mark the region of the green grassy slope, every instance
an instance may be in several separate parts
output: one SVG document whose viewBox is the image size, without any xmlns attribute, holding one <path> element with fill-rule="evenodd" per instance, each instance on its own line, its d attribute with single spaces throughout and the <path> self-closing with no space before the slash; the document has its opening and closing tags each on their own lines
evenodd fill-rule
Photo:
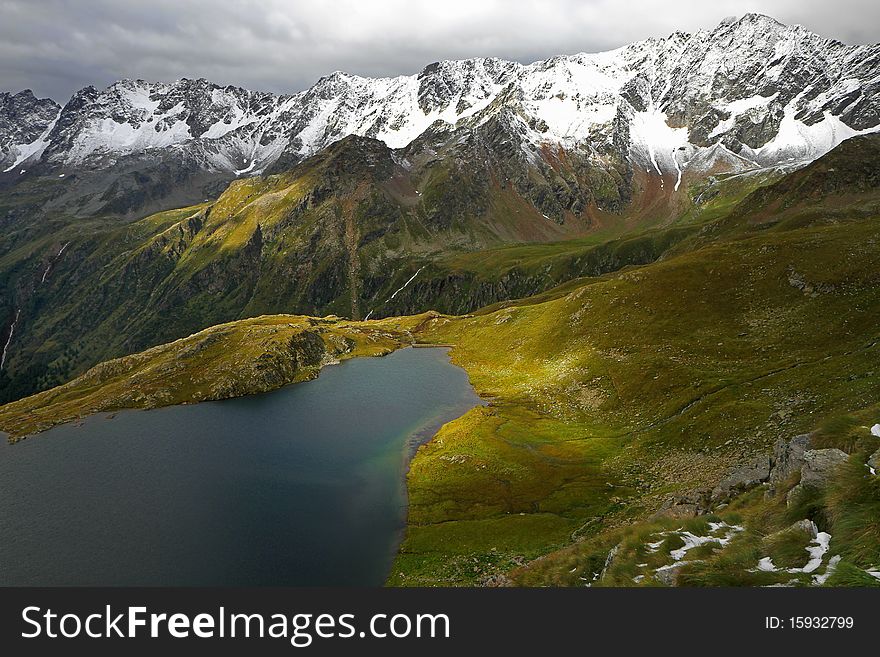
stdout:
<svg viewBox="0 0 880 657">
<path fill-rule="evenodd" d="M 710 194 L 697 184 L 674 200 L 658 194 L 650 180 L 637 180 L 632 203 L 611 199 L 622 179 L 607 189 L 598 171 L 568 161 L 564 153 L 550 153 L 542 171 L 518 171 L 513 182 L 504 182 L 512 166 L 469 151 L 424 152 L 405 165 L 379 141 L 348 137 L 289 170 L 232 182 L 212 201 L 159 213 L 142 219 L 76 215 L 63 201 L 89 182 L 77 178 L 29 180 L 0 193 L 0 216 L 6 217 L 0 244 L 0 341 L 17 315 L 16 334 L 0 377 L 0 400 L 10 400 L 68 381 L 95 363 L 178 338 L 211 325 L 269 313 L 335 314 L 354 318 L 412 314 L 432 309 L 455 315 L 502 301 L 532 295 L 569 280 L 654 261 L 749 189 L 768 182 L 768 175 L 713 179 Z M 616 210 L 599 211 L 597 201 Z"/>
<path fill-rule="evenodd" d="M 452 344 L 451 358 L 467 371 L 475 388 L 492 402 L 448 424 L 415 455 L 408 477 L 410 505 L 407 533 L 389 579 L 391 585 L 532 584 L 653 584 L 687 531 L 696 536 L 725 538 L 728 525 L 743 527 L 726 545 L 702 545 L 689 555 L 700 559 L 679 573 L 681 584 L 813 582 L 805 573 L 754 572 L 760 558 L 771 555 L 778 566 L 800 567 L 810 541 L 799 533 L 779 533 L 796 520 L 810 519 L 832 535 L 831 549 L 842 561 L 826 583 L 864 583 L 879 541 L 877 483 L 866 474 L 865 457 L 879 445 L 866 428 L 880 420 L 877 401 L 880 396 L 880 216 L 873 211 L 877 188 L 870 183 L 880 161 L 860 141 L 792 175 L 825 192 L 802 199 L 789 177 L 774 184 L 775 197 L 761 189 L 737 198 L 731 213 L 691 228 L 660 260 L 593 277 L 573 279 L 555 289 L 458 317 L 430 314 L 365 322 L 334 320 L 319 334 L 326 353 L 378 353 L 412 341 Z M 290 343 L 320 319 L 268 317 L 217 327 L 221 341 L 202 348 L 203 334 L 109 364 L 70 384 L 0 408 L 0 427 L 19 435 L 95 410 L 210 398 L 219 380 L 226 396 L 276 387 L 315 370 L 292 367 L 302 349 Z M 819 446 L 843 448 L 850 456 L 847 466 L 826 491 L 788 508 L 783 495 L 765 500 L 761 489 L 745 494 L 708 518 L 649 520 L 673 493 L 716 484 L 733 466 L 757 454 L 768 454 L 775 441 L 816 429 Z M 541 268 L 591 246 L 566 244 L 493 254 L 499 263 Z M 853 147 L 869 160 L 851 168 L 838 185 L 834 158 L 859 158 Z M 604 579 L 598 578 L 613 547 L 620 546 Z M 269 377 L 260 369 L 266 352 L 272 355 Z M 456 266 L 477 268 L 465 258 Z"/>
<path fill-rule="evenodd" d="M 811 430 L 820 419 L 874 403 L 880 393 L 878 339 L 880 224 L 875 220 L 821 223 L 793 229 L 777 228 L 718 243 L 648 266 L 588 282 L 550 301 L 517 305 L 474 317 L 437 319 L 427 323 L 421 338 L 456 344 L 451 357 L 468 371 L 478 391 L 495 399 L 491 407 L 474 411 L 447 426 L 416 457 L 410 473 L 410 529 L 391 578 L 393 584 L 474 584 L 572 541 L 652 513 L 672 490 L 714 484 L 729 466 L 751 454 L 766 452 L 775 439 Z"/>
<path fill-rule="evenodd" d="M 653 519 L 598 533 L 511 571 L 510 582 L 517 585 L 602 586 L 658 586 L 669 582 L 662 572 L 676 566 L 675 583 L 684 586 L 880 586 L 880 478 L 866 467 L 866 459 L 880 448 L 880 439 L 868 430 L 880 417 L 880 408 L 875 404 L 854 413 L 831 416 L 821 422 L 811 438 L 815 448 L 837 447 L 851 455 L 825 489 L 808 490 L 789 505 L 785 499 L 797 479 L 797 474 L 770 497 L 763 486 L 741 494 L 711 514 L 685 520 L 671 518 Z M 817 530 L 831 535 L 820 563 L 809 566 L 811 553 L 819 545 L 803 528 L 804 521 L 813 522 Z M 685 545 L 686 532 L 695 537 L 720 539 L 692 547 L 682 556 L 669 554 Z M 762 559 L 769 559 L 771 568 L 759 567 Z"/>
<path fill-rule="evenodd" d="M 325 364 L 352 357 L 383 355 L 413 341 L 409 331 L 423 321 L 427 316 L 366 323 L 327 318 L 275 315 L 254 318 L 212 327 L 185 338 L 133 355 L 101 363 L 67 384 L 0 407 L 0 430 L 7 432 L 11 441 L 96 412 L 132 408 L 149 408 L 233 397 L 269 391 L 284 385 L 314 378 Z"/>
</svg>

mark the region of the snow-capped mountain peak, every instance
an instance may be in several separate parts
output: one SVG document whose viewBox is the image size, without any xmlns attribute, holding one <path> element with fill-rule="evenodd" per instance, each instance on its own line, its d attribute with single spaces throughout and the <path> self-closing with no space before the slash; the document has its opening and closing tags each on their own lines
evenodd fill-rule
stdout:
<svg viewBox="0 0 880 657">
<path fill-rule="evenodd" d="M 7 93 L 0 93 L 0 171 L 11 172 L 21 163 L 27 160 L 40 157 L 48 144 L 48 135 L 59 115 L 61 109 L 52 99 L 36 99 L 30 88 L 14 95 Z"/>
<path fill-rule="evenodd" d="M 336 71 L 302 93 L 281 95 L 217 85 L 202 79 L 160 83 L 123 79 L 101 91 L 89 86 L 74 95 L 63 108 L 27 93 L 0 96 L 0 169 L 10 174 L 37 162 L 56 167 L 103 167 L 127 156 L 160 157 L 163 152 L 182 149 L 203 169 L 239 175 L 261 172 L 284 155 L 285 163 L 305 158 L 348 134 L 373 137 L 396 149 L 407 147 L 433 125 L 472 127 L 491 113 L 508 109 L 519 117 L 524 150 L 536 153 L 547 144 L 589 153 L 617 148 L 618 155 L 650 173 L 676 176 L 676 186 L 683 172 L 710 166 L 756 167 L 813 160 L 851 135 L 877 130 L 880 123 L 880 45 L 849 46 L 757 13 L 725 20 L 711 30 L 648 39 L 606 52 L 560 56 L 526 65 L 492 58 L 434 62 L 415 75 L 371 79 Z"/>
</svg>

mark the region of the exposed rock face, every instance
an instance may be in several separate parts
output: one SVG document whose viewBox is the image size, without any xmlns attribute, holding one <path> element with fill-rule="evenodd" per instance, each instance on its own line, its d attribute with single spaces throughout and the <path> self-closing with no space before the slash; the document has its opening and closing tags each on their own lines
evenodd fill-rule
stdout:
<svg viewBox="0 0 880 657">
<path fill-rule="evenodd" d="M 783 534 L 794 532 L 799 532 L 807 534 L 812 539 L 816 538 L 818 534 L 818 528 L 814 522 L 808 519 L 803 519 L 798 521 L 797 521 L 787 528 L 768 537 L 769 538 Z"/>
<path fill-rule="evenodd" d="M 676 586 L 678 583 L 678 577 L 682 569 L 689 564 L 687 562 L 677 562 L 657 569 L 654 574 L 654 578 L 659 582 L 667 586 Z"/>
<path fill-rule="evenodd" d="M 867 462 L 868 466 L 874 469 L 875 472 L 880 472 L 880 448 L 869 457 Z"/>
<path fill-rule="evenodd" d="M 776 487 L 783 483 L 803 467 L 804 455 L 810 444 L 810 434 L 801 434 L 790 440 L 779 439 L 774 447 L 773 460 L 773 468 L 770 475 L 769 482 L 771 486 L 771 493 L 775 492 Z"/>
<path fill-rule="evenodd" d="M 824 488 L 838 467 L 848 460 L 848 455 L 840 449 L 829 449 L 809 450 L 804 453 L 804 465 L 801 472 L 801 486 L 812 486 L 818 488 Z"/>
<path fill-rule="evenodd" d="M 713 489 L 711 497 L 712 501 L 717 503 L 725 501 L 768 480 L 770 476 L 772 464 L 770 456 L 760 456 L 755 458 L 750 462 L 734 470 Z"/>
<path fill-rule="evenodd" d="M 60 106 L 51 99 L 37 99 L 29 89 L 16 94 L 0 93 L 0 171 L 10 170 L 18 162 L 28 158 L 44 147 L 42 140 L 59 114 Z"/>
<path fill-rule="evenodd" d="M 817 489 L 821 490 L 825 488 L 837 469 L 849 459 L 848 454 L 838 449 L 833 448 L 829 449 L 807 450 L 803 456 L 803 463 L 800 483 L 790 490 L 785 498 L 788 506 L 795 504 L 802 493 L 807 489 Z"/>
<path fill-rule="evenodd" d="M 678 494 L 670 498 L 652 518 L 687 518 L 706 513 L 711 508 L 712 500 L 712 490 L 708 488 L 699 488 Z"/>
<path fill-rule="evenodd" d="M 703 488 L 682 492 L 670 498 L 652 517 L 684 518 L 704 514 L 742 493 L 763 484 L 769 484 L 767 496 L 775 495 L 778 487 L 801 471 L 800 483 L 788 492 L 787 499 L 790 506 L 805 487 L 824 488 L 838 467 L 848 459 L 848 454 L 838 449 L 809 450 L 811 434 L 801 434 L 789 440 L 780 439 L 776 442 L 772 456 L 759 456 L 744 464 L 735 468 L 711 490 Z M 880 450 L 871 457 L 874 463 L 880 461 Z M 868 465 L 877 469 L 870 459 Z"/>
</svg>

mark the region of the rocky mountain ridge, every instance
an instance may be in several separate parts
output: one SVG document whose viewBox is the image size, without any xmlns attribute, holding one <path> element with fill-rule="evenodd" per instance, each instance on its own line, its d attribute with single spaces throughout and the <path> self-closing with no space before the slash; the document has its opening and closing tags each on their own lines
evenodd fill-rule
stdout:
<svg viewBox="0 0 880 657">
<path fill-rule="evenodd" d="M 849 46 L 817 35 L 799 26 L 786 26 L 764 15 L 748 14 L 738 20 L 726 20 L 712 30 L 653 38 L 606 52 L 555 57 L 527 65 L 491 58 L 436 62 L 415 75 L 373 79 L 335 72 L 300 94 L 278 95 L 185 78 L 169 84 L 122 80 L 102 91 L 86 86 L 61 107 L 46 99 L 37 101 L 29 91 L 0 97 L 0 169 L 6 177 L 22 176 L 33 166 L 54 171 L 110 167 L 127 156 L 182 159 L 189 166 L 237 177 L 264 172 L 277 163 L 295 164 L 348 134 L 373 137 L 411 157 L 414 141 L 429 134 L 449 145 L 471 131 L 502 121 L 518 157 L 525 162 L 544 159 L 547 147 L 574 152 L 600 166 L 613 158 L 665 178 L 677 190 L 685 172 L 738 171 L 815 159 L 852 135 L 876 130 L 880 124 L 880 45 Z"/>
</svg>

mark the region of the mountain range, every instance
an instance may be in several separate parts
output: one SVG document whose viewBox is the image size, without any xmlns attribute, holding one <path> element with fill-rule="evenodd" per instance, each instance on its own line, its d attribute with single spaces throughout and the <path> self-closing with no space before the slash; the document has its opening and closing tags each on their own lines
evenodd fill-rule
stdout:
<svg viewBox="0 0 880 657">
<path fill-rule="evenodd" d="M 494 135 L 523 166 L 544 167 L 560 152 L 571 154 L 600 169 L 621 168 L 627 182 L 636 170 L 657 176 L 674 192 L 688 174 L 739 171 L 814 160 L 848 137 L 877 129 L 880 119 L 877 72 L 880 45 L 849 46 L 755 13 L 727 20 L 711 30 L 649 39 L 607 52 L 556 57 L 528 65 L 486 58 L 432 63 L 416 75 L 372 79 L 335 71 L 304 92 L 284 96 L 187 79 L 169 83 L 122 80 L 103 90 L 86 86 L 61 107 L 28 91 L 0 97 L 0 168 L 7 180 L 33 171 L 63 174 L 79 170 L 112 168 L 131 159 L 235 177 L 271 172 L 298 163 L 349 134 L 373 138 L 394 149 L 401 164 L 440 148 Z M 569 202 L 565 208 L 547 207 L 551 216 L 582 208 Z"/>
<path fill-rule="evenodd" d="M 373 79 L 336 72 L 299 94 L 279 95 L 187 79 L 169 83 L 129 80 L 76 92 L 64 106 L 26 91 L 0 94 L 0 425 L 13 441 L 91 414 L 260 393 L 317 376 L 325 363 L 421 344 L 444 344 L 487 402 L 445 426 L 415 454 L 408 474 L 408 530 L 387 582 L 398 585 L 476 584 L 866 586 L 880 583 L 880 378 L 880 316 L 880 44 L 849 46 L 756 13 L 692 34 L 680 32 L 602 53 L 568 55 L 528 64 L 488 58 L 431 63 L 416 75 Z"/>
<path fill-rule="evenodd" d="M 880 45 L 848 46 L 762 15 L 750 14 L 707 31 L 650 39 L 604 53 L 561 56 L 527 65 L 490 58 L 432 63 L 417 75 L 372 79 L 334 72 L 304 92 L 283 96 L 186 79 L 168 83 L 122 80 L 103 90 L 82 88 L 63 107 L 27 92 L 0 95 L 0 272 L 5 283 L 0 295 L 0 339 L 5 345 L 0 373 L 0 399 L 11 399 L 61 382 L 92 364 L 233 319 L 271 312 L 333 313 L 358 319 L 435 310 L 460 313 L 544 290 L 571 278 L 653 261 L 709 218 L 755 189 L 819 157 L 846 139 L 880 129 Z M 508 245 L 561 241 L 564 246 L 518 251 Z"/>
</svg>

